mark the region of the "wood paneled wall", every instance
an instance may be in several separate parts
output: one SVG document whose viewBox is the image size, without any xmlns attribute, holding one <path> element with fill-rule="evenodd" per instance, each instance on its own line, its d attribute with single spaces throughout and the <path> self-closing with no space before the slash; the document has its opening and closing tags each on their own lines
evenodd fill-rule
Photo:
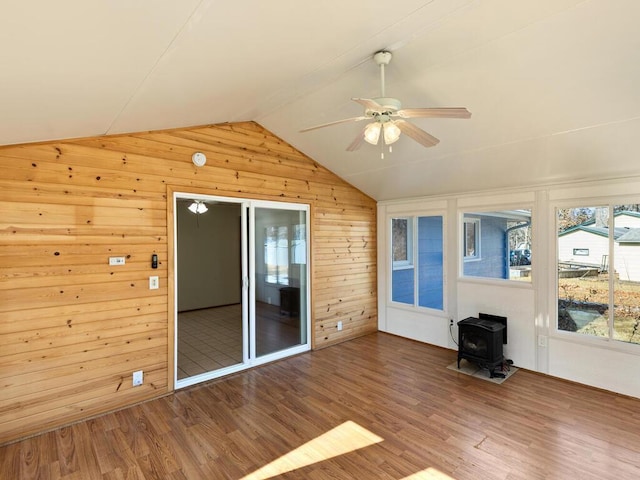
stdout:
<svg viewBox="0 0 640 480">
<path fill-rule="evenodd" d="M 321 348 L 377 330 L 376 279 L 376 210 L 374 201 L 257 124 L 250 122 L 166 131 L 0 147 L 0 444 L 8 441 L 167 393 L 171 388 L 169 350 L 172 340 L 168 269 L 168 209 L 172 190 L 227 196 L 307 203 L 311 205 L 311 247 L 313 348 Z M 190 159 L 194 151 L 202 151 L 209 157 L 205 167 L 195 168 Z M 145 385 L 134 388 L 130 385 L 133 370 L 145 371 Z M 148 275 L 160 275 L 160 290 L 148 290 Z M 108 266 L 109 256 L 126 256 L 125 266 Z M 159 254 L 160 266 L 156 271 L 150 268 L 151 253 Z M 338 319 L 345 325 L 342 331 L 337 330 Z"/>
</svg>

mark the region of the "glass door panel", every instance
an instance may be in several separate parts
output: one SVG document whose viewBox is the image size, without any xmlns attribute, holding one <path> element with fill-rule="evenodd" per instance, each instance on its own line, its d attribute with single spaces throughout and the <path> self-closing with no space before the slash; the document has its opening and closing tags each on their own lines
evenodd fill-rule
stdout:
<svg viewBox="0 0 640 480">
<path fill-rule="evenodd" d="M 246 239 L 246 223 L 243 219 L 244 208 L 241 203 L 228 203 L 215 200 L 210 197 L 176 198 L 175 214 L 176 218 L 176 304 L 177 308 L 176 335 L 176 380 L 179 387 L 216 376 L 215 372 L 226 372 L 246 363 L 246 291 L 244 278 L 246 278 Z"/>
<path fill-rule="evenodd" d="M 255 212 L 254 242 L 255 246 L 255 303 L 255 356 L 260 357 L 301 345 L 307 344 L 307 254 L 307 211 L 278 208 L 268 208 L 256 207 Z"/>
</svg>

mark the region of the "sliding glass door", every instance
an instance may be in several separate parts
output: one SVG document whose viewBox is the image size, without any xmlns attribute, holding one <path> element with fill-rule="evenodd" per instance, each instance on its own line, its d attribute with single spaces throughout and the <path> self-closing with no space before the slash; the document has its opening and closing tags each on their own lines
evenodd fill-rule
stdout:
<svg viewBox="0 0 640 480">
<path fill-rule="evenodd" d="M 174 196 L 175 321 L 175 383 L 178 388 L 232 373 L 255 365 L 310 350 L 308 300 L 308 206 L 217 197 L 176 192 Z"/>
</svg>

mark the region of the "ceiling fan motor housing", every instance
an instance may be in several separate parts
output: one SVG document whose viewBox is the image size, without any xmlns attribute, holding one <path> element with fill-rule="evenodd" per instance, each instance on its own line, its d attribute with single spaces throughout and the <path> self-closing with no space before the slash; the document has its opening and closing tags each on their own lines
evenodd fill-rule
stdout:
<svg viewBox="0 0 640 480">
<path fill-rule="evenodd" d="M 380 97 L 372 99 L 381 106 L 383 107 L 382 111 L 378 111 L 378 113 L 392 112 L 394 113 L 400 109 L 401 109 L 401 102 L 397 99 L 390 97 Z"/>
<path fill-rule="evenodd" d="M 375 53 L 373 58 L 377 65 L 387 65 L 390 63 L 392 56 L 391 52 L 385 51 L 380 51 Z"/>
</svg>

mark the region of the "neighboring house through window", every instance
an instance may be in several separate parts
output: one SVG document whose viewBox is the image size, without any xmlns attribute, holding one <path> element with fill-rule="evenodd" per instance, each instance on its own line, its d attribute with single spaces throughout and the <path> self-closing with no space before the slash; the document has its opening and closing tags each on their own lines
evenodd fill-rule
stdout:
<svg viewBox="0 0 640 480">
<path fill-rule="evenodd" d="M 464 212 L 462 216 L 461 230 L 462 234 L 462 276 L 469 277 L 526 281 L 531 281 L 531 265 L 532 261 L 531 242 L 532 238 L 531 215 L 531 209 L 515 209 L 513 210 L 500 210 L 481 212 Z"/>
<path fill-rule="evenodd" d="M 616 205 L 612 204 L 557 209 L 557 330 L 587 336 L 636 344 L 640 343 L 640 212 L 640 204 Z"/>
</svg>

